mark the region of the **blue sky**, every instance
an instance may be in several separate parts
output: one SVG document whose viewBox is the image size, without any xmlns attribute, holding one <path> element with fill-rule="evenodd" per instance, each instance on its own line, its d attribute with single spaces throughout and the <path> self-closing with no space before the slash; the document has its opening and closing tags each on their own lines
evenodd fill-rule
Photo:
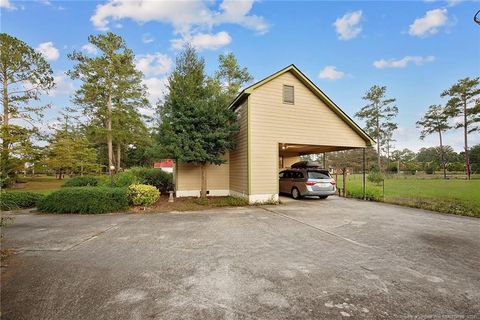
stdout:
<svg viewBox="0 0 480 320">
<path fill-rule="evenodd" d="M 0 0 L 1 14 L 1 31 L 17 37 L 43 53 L 51 64 L 58 84 L 57 89 L 43 99 L 55 106 L 45 114 L 47 123 L 55 120 L 58 110 L 71 104 L 69 96 L 78 84 L 71 82 L 63 73 L 73 66 L 66 55 L 74 50 L 82 50 L 88 53 L 87 36 L 109 30 L 121 35 L 136 54 L 138 67 L 143 71 L 152 101 L 163 95 L 166 76 L 171 69 L 179 47 L 186 41 L 193 43 L 206 60 L 207 72 L 214 73 L 219 53 L 234 52 L 242 66 L 247 66 L 256 81 L 290 64 L 295 64 L 345 111 L 351 116 L 364 105 L 362 97 L 366 90 L 375 84 L 388 86 L 388 96 L 397 98 L 399 128 L 395 135 L 395 147 L 416 150 L 423 146 L 437 145 L 437 136 L 432 136 L 421 142 L 415 124 L 429 105 L 446 102 L 439 97 L 441 92 L 459 79 L 467 76 L 474 77 L 480 75 L 480 26 L 473 23 L 472 17 L 480 7 L 480 2 L 456 1 L 323 1 L 200 1 L 147 1 L 125 0 L 105 1 L 28 1 Z M 446 134 L 445 141 L 459 151 L 464 147 L 461 130 L 452 130 Z M 470 145 L 480 142 L 480 136 L 470 134 Z"/>
</svg>

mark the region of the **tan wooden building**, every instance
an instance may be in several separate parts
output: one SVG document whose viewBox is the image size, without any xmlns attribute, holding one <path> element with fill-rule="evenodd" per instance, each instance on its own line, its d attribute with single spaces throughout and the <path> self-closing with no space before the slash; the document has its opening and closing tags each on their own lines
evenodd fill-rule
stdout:
<svg viewBox="0 0 480 320">
<path fill-rule="evenodd" d="M 234 150 L 225 155 L 227 163 L 220 165 L 210 165 L 207 170 L 207 186 L 208 194 L 214 196 L 232 195 L 245 197 L 252 203 L 278 200 L 279 181 L 278 176 L 279 170 L 298 161 L 301 155 L 322 153 L 371 146 L 374 142 L 362 129 L 293 64 L 241 91 L 229 107 L 236 113 L 240 129 Z M 176 197 L 191 196 L 199 196 L 201 185 L 201 167 L 191 164 L 177 163 L 175 173 Z"/>
</svg>

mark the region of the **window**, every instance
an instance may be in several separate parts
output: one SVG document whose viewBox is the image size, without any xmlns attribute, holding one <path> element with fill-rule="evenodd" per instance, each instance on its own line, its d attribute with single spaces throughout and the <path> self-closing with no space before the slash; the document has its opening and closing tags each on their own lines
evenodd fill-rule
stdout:
<svg viewBox="0 0 480 320">
<path fill-rule="evenodd" d="M 283 171 L 279 173 L 279 178 L 283 178 L 285 174 L 285 172 Z"/>
<path fill-rule="evenodd" d="M 308 171 L 308 178 L 311 179 L 330 179 L 330 176 L 328 171 L 323 171 L 324 170 L 320 171 Z"/>
<path fill-rule="evenodd" d="M 292 104 L 294 104 L 294 87 L 289 85 L 283 85 L 283 103 Z"/>
<path fill-rule="evenodd" d="M 301 172 L 296 172 L 293 174 L 293 178 L 296 179 L 303 179 L 304 177 L 303 173 Z"/>
</svg>

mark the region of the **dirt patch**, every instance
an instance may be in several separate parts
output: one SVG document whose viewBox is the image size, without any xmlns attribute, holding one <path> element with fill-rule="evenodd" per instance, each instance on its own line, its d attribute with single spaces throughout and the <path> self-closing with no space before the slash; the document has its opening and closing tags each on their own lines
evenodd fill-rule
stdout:
<svg viewBox="0 0 480 320">
<path fill-rule="evenodd" d="M 248 205 L 246 200 L 229 196 L 223 197 L 213 197 L 204 199 L 195 197 L 189 197 L 175 198 L 173 202 L 168 202 L 170 196 L 166 195 L 162 195 L 158 201 L 152 206 L 145 209 L 141 207 L 132 207 L 129 211 L 136 213 L 156 213 L 176 211 L 193 211 L 206 210 L 220 207 L 239 206 L 244 206 Z"/>
</svg>

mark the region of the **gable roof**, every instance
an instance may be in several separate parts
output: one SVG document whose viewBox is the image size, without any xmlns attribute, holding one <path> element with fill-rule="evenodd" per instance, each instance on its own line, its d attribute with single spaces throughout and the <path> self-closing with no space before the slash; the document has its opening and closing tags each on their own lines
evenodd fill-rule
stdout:
<svg viewBox="0 0 480 320">
<path fill-rule="evenodd" d="M 242 90 L 228 107 L 234 110 L 257 88 L 285 73 L 290 72 L 294 75 L 309 89 L 321 100 L 336 114 L 360 136 L 366 141 L 369 146 L 373 145 L 376 142 L 342 110 L 321 90 L 307 77 L 293 64 L 292 64 L 277 72 Z"/>
</svg>

